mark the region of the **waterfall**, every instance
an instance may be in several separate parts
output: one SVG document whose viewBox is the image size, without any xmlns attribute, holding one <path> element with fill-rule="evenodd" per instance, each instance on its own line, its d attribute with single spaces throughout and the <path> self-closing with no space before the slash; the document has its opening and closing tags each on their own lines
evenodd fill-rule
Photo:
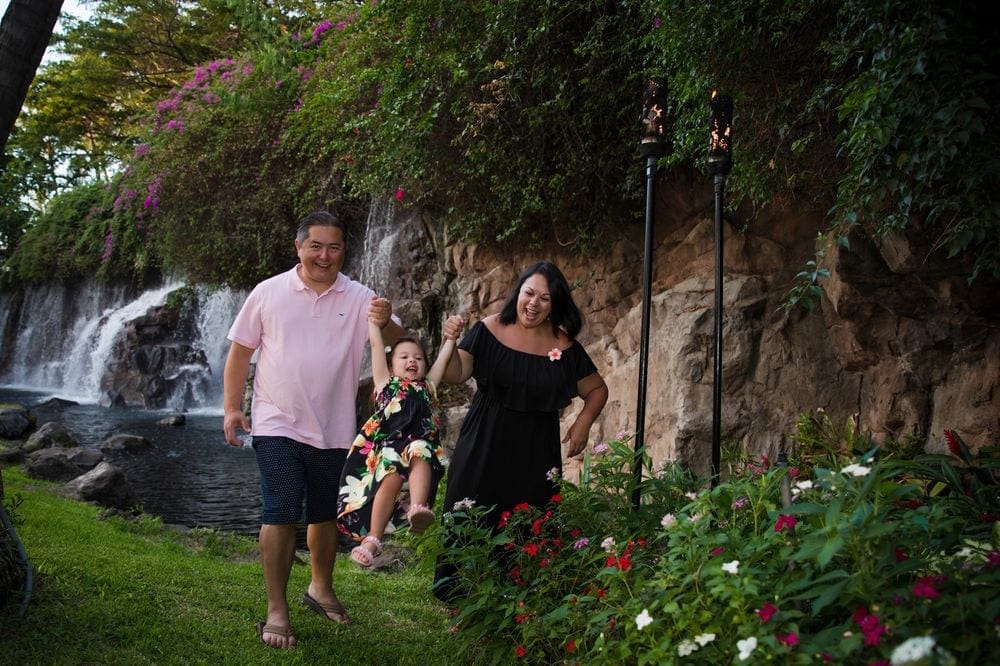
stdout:
<svg viewBox="0 0 1000 666">
<path fill-rule="evenodd" d="M 0 384 L 49 393 L 83 403 L 97 403 L 101 397 L 101 380 L 113 359 L 115 348 L 127 324 L 165 302 L 169 294 L 186 285 L 178 281 L 148 289 L 137 295 L 129 294 L 126 288 L 91 281 L 69 287 L 55 284 L 26 287 L 19 320 L 10 322 L 10 296 L 4 293 L 1 300 L 0 331 L 13 327 L 6 346 L 0 347 Z M 204 363 L 183 364 L 170 376 L 165 378 L 173 388 L 166 405 L 178 409 L 196 408 L 221 409 L 222 372 L 228 347 L 226 333 L 246 295 L 225 289 L 217 290 L 196 287 L 192 307 L 193 332 L 186 342 L 204 358 Z"/>
<path fill-rule="evenodd" d="M 391 196 L 373 196 L 370 205 L 361 252 L 353 258 L 359 267 L 357 280 L 381 295 L 386 295 L 388 291 L 395 243 L 401 227 L 394 225 L 396 209 L 395 202 Z"/>
</svg>

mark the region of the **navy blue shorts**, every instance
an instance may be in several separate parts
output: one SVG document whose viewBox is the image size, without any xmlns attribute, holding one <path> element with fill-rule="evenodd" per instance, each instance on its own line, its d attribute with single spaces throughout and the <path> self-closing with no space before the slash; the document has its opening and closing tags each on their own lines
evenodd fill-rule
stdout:
<svg viewBox="0 0 1000 666">
<path fill-rule="evenodd" d="M 347 454 L 347 449 L 320 449 L 285 437 L 253 436 L 252 442 L 260 472 L 261 489 L 263 500 L 262 523 L 270 525 L 298 524 L 302 517 L 303 499 L 305 502 L 305 520 L 307 524 L 326 522 L 336 519 L 340 479 Z"/>
</svg>

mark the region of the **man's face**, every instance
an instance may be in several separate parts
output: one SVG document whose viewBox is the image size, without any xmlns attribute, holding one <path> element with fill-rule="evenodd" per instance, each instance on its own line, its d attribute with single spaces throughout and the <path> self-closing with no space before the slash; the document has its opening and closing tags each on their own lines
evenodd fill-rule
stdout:
<svg viewBox="0 0 1000 666">
<path fill-rule="evenodd" d="M 344 263 L 345 257 L 345 244 L 342 231 L 338 227 L 328 226 L 311 226 L 308 235 L 302 242 L 296 240 L 295 244 L 298 256 L 303 268 L 300 278 L 312 287 L 320 286 L 328 287 L 335 282 Z"/>
</svg>

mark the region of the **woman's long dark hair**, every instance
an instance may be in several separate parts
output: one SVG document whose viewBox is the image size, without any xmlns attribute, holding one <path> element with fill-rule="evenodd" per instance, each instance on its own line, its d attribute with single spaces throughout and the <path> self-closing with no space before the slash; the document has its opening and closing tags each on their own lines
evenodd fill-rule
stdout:
<svg viewBox="0 0 1000 666">
<path fill-rule="evenodd" d="M 543 276 L 548 282 L 551 301 L 550 319 L 554 333 L 558 335 L 558 329 L 562 328 L 570 339 L 574 339 L 583 326 L 583 316 L 573 300 L 569 285 L 559 268 L 549 261 L 540 261 L 530 266 L 523 271 L 499 314 L 500 323 L 506 325 L 513 324 L 517 318 L 517 303 L 520 290 L 526 280 L 536 274 Z"/>
</svg>

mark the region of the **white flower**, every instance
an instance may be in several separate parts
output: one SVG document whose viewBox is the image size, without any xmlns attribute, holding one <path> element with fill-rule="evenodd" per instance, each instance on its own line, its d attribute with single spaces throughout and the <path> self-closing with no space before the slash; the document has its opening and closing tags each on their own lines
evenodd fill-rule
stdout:
<svg viewBox="0 0 1000 666">
<path fill-rule="evenodd" d="M 636 624 L 638 629 L 641 630 L 653 622 L 652 618 L 649 614 L 648 609 L 644 609 L 635 619 Z"/>
<path fill-rule="evenodd" d="M 400 401 L 398 397 L 394 397 L 393 399 L 389 401 L 383 410 L 384 415 L 388 417 L 400 411 L 401 407 Z"/>
<path fill-rule="evenodd" d="M 345 510 L 353 511 L 363 506 L 366 500 L 365 492 L 370 485 L 371 475 L 365 474 L 360 478 L 350 475 L 346 476 L 344 483 L 339 492 L 345 496 L 343 501 Z"/>
<path fill-rule="evenodd" d="M 736 642 L 739 650 L 739 659 L 743 661 L 747 660 L 752 652 L 756 649 L 758 642 L 756 637 L 751 636 L 751 637 Z"/>
<path fill-rule="evenodd" d="M 737 574 L 740 562 L 737 560 L 733 560 L 722 565 L 721 568 L 725 571 L 732 574 Z"/>
<path fill-rule="evenodd" d="M 694 500 L 698 497 L 697 496 L 693 491 L 689 491 L 685 493 L 685 497 L 689 499 L 690 500 Z"/>
<path fill-rule="evenodd" d="M 893 666 L 901 666 L 907 664 L 917 664 L 932 655 L 935 647 L 935 639 L 930 636 L 921 636 L 908 639 L 896 647 L 891 654 L 890 660 Z"/>
<path fill-rule="evenodd" d="M 802 492 L 813 488 L 813 482 L 810 480 L 797 481 L 794 486 L 796 491 Z"/>
<path fill-rule="evenodd" d="M 470 509 L 477 503 L 472 499 L 467 497 L 454 503 L 453 509 L 455 511 L 461 511 Z"/>
<path fill-rule="evenodd" d="M 849 474 L 858 477 L 866 476 L 871 470 L 871 468 L 860 465 L 855 462 L 841 470 L 841 474 Z"/>
<path fill-rule="evenodd" d="M 704 633 L 706 634 L 701 634 L 695 637 L 693 640 L 701 646 L 704 646 L 711 642 L 715 640 L 717 634 L 713 633 Z"/>
<path fill-rule="evenodd" d="M 701 515 L 696 513 L 697 514 L 691 514 L 688 519 L 692 522 L 694 522 L 698 521 L 701 517 Z"/>
<path fill-rule="evenodd" d="M 665 528 L 669 528 L 674 525 L 677 521 L 675 515 L 671 513 L 667 513 L 662 517 L 661 521 L 661 525 Z"/>
<path fill-rule="evenodd" d="M 546 479 L 549 481 L 553 481 L 559 478 L 560 474 L 560 469 L 556 467 L 552 467 L 546 474 Z"/>
<path fill-rule="evenodd" d="M 601 542 L 601 548 L 605 551 L 609 553 L 614 552 L 615 542 L 614 538 L 609 536 Z"/>
<path fill-rule="evenodd" d="M 682 657 L 687 656 L 698 650 L 700 648 L 695 643 L 689 639 L 685 639 L 678 645 L 677 650 L 678 655 Z"/>
</svg>

